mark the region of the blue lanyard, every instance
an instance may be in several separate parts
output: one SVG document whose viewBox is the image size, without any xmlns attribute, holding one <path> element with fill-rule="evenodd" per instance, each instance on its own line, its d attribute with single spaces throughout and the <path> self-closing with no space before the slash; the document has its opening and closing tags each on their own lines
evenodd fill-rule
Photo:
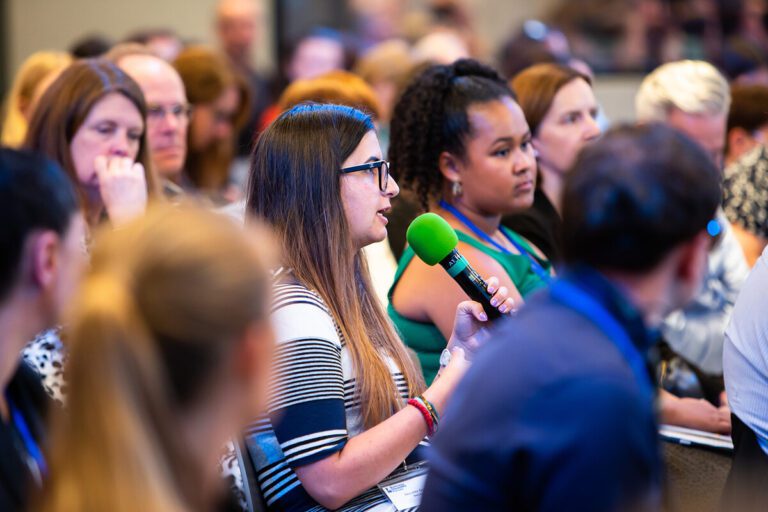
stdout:
<svg viewBox="0 0 768 512">
<path fill-rule="evenodd" d="M 6 400 L 9 407 L 13 424 L 16 430 L 20 436 L 24 445 L 28 455 L 34 460 L 38 474 L 34 475 L 40 484 L 42 484 L 42 478 L 46 476 L 47 472 L 47 466 L 42 452 L 32 435 L 26 421 L 18 408 L 16 408 L 10 398 L 6 394 Z"/>
<path fill-rule="evenodd" d="M 508 249 L 497 242 L 478 227 L 469 219 L 457 209 L 442 199 L 439 204 L 442 208 L 448 211 L 452 214 L 478 237 L 487 242 L 503 253 L 508 254 L 513 254 Z M 553 277 L 539 263 L 534 256 L 511 237 L 505 230 L 500 227 L 500 231 L 511 244 L 518 250 L 520 254 L 526 256 L 530 262 L 531 268 L 544 282 L 549 283 Z"/>
<path fill-rule="evenodd" d="M 632 342 L 626 331 L 610 313 L 598 302 L 588 294 L 573 285 L 562 280 L 556 280 L 550 288 L 550 292 L 554 298 L 575 311 L 580 313 L 599 327 L 613 343 L 626 361 L 643 391 L 652 401 L 655 391 L 643 355 Z"/>
</svg>

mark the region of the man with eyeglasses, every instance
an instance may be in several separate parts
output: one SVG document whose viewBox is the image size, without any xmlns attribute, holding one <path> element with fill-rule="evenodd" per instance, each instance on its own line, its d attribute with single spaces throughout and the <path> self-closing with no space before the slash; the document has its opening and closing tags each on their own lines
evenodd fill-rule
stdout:
<svg viewBox="0 0 768 512">
<path fill-rule="evenodd" d="M 171 199 L 184 194 L 191 186 L 183 170 L 187 149 L 187 134 L 190 110 L 182 80 L 176 70 L 164 60 L 140 48 L 117 49 L 111 53 L 113 61 L 138 83 L 145 97 L 147 105 L 147 136 L 152 164 L 162 181 L 164 194 Z"/>
</svg>

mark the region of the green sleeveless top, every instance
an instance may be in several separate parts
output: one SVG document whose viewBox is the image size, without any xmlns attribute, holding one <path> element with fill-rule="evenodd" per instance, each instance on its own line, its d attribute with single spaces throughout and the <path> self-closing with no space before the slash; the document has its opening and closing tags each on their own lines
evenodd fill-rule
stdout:
<svg viewBox="0 0 768 512">
<path fill-rule="evenodd" d="M 401 276 L 416 254 L 409 245 L 400 259 L 393 284 L 388 293 L 389 300 L 388 313 L 403 340 L 418 356 L 427 385 L 431 383 L 438 371 L 440 354 L 447 344 L 446 340 L 434 324 L 408 319 L 397 312 L 392 305 L 392 296 Z M 523 298 L 532 292 L 546 286 L 546 282 L 533 271 L 529 257 L 523 254 L 508 254 L 488 247 L 471 236 L 456 230 L 459 240 L 489 255 L 503 267 Z M 532 255 L 548 272 L 552 266 L 549 262 L 536 256 L 530 245 L 518 235 L 503 226 L 499 227 Z"/>
</svg>

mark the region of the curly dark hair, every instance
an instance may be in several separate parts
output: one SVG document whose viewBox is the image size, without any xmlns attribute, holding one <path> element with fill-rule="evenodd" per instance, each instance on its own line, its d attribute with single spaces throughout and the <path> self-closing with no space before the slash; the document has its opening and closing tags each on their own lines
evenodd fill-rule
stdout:
<svg viewBox="0 0 768 512">
<path fill-rule="evenodd" d="M 461 59 L 450 65 L 431 66 L 413 79 L 396 104 L 391 123 L 389 157 L 393 171 L 401 186 L 415 194 L 424 210 L 428 209 L 429 200 L 440 195 L 443 179 L 438 169 L 439 155 L 445 150 L 460 158 L 465 157 L 465 140 L 472 130 L 466 113 L 470 105 L 508 97 L 515 99 L 514 93 L 495 70 L 472 59 Z"/>
</svg>

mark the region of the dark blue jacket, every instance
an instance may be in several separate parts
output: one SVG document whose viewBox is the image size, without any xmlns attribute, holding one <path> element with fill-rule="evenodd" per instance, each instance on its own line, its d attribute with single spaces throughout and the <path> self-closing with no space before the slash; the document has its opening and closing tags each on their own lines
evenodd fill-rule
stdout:
<svg viewBox="0 0 768 512">
<path fill-rule="evenodd" d="M 532 298 L 518 316 L 505 321 L 481 352 L 451 400 L 433 444 L 432 461 L 421 508 L 422 512 L 519 510 L 524 511 L 610 511 L 659 508 L 661 469 L 653 401 L 644 391 L 615 345 L 594 322 L 553 298 L 549 290 Z M 632 342 L 646 352 L 655 335 L 644 328 L 639 312 L 602 276 L 584 269 L 566 279 L 594 297 L 624 327 Z"/>
</svg>

